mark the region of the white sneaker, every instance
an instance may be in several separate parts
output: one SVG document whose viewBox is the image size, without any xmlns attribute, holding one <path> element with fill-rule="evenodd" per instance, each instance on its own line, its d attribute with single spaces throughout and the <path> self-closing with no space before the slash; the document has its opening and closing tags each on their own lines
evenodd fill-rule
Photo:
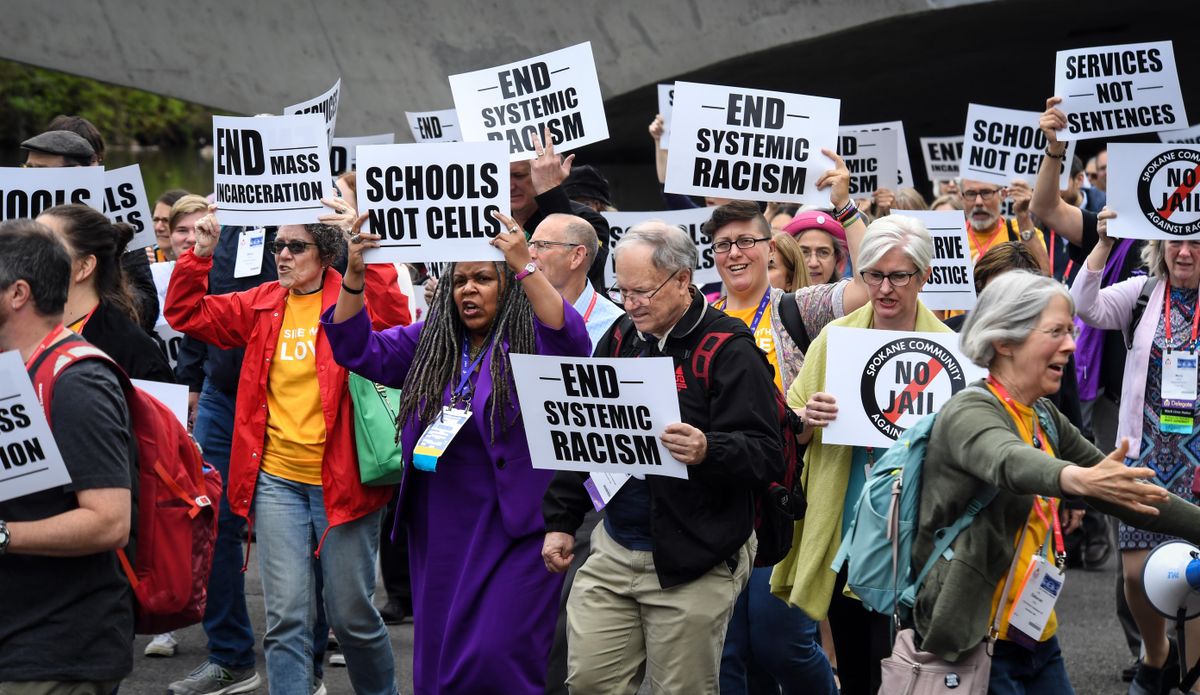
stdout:
<svg viewBox="0 0 1200 695">
<path fill-rule="evenodd" d="M 144 655 L 148 657 L 173 657 L 176 653 L 178 643 L 172 632 L 166 632 L 155 636 L 147 645 L 144 651 Z"/>
<path fill-rule="evenodd" d="M 345 658 L 344 654 L 340 653 L 332 653 L 329 658 L 329 666 L 336 666 L 345 667 L 346 665 Z"/>
</svg>

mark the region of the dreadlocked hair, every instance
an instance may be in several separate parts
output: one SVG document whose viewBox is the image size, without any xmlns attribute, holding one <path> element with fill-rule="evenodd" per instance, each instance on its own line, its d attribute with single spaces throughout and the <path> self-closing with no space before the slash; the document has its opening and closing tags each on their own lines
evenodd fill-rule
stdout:
<svg viewBox="0 0 1200 695">
<path fill-rule="evenodd" d="M 460 375 L 460 362 L 466 331 L 453 300 L 453 278 L 457 264 L 451 264 L 441 277 L 429 307 L 428 318 L 422 330 L 410 369 L 403 385 L 397 420 L 403 423 L 416 414 L 422 429 L 441 412 L 445 389 L 456 386 Z M 506 413 L 513 399 L 508 354 L 532 354 L 536 351 L 533 309 L 522 287 L 506 263 L 498 262 L 494 264 L 505 288 L 498 299 L 497 313 L 491 327 L 492 339 L 489 371 L 492 383 L 492 392 L 487 406 L 491 427 L 491 443 L 495 443 L 497 428 L 506 433 L 510 423 Z"/>
</svg>

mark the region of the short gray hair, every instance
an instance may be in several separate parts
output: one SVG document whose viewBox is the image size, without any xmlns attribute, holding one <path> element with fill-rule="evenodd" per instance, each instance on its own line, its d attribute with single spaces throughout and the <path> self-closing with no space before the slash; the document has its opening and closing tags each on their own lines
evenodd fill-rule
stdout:
<svg viewBox="0 0 1200 695">
<path fill-rule="evenodd" d="M 690 277 L 698 263 L 698 253 L 695 245 L 686 233 L 678 227 L 659 220 L 648 220 L 631 226 L 614 247 L 614 260 L 619 259 L 623 248 L 638 243 L 650 246 L 653 250 L 651 260 L 656 269 L 672 273 L 687 269 Z"/>
<path fill-rule="evenodd" d="M 1170 242 L 1163 240 L 1151 240 L 1146 243 L 1141 252 L 1141 259 L 1149 274 L 1161 280 L 1165 280 L 1168 276 L 1168 270 L 1165 258 L 1166 254 L 1166 244 Z"/>
<path fill-rule="evenodd" d="M 989 367 L 996 356 L 995 343 L 1021 344 L 1028 338 L 1051 300 L 1057 296 L 1066 298 L 1074 316 L 1075 310 L 1071 295 L 1063 284 L 1052 278 L 1024 270 L 1013 270 L 993 278 L 979 295 L 975 308 L 970 312 L 963 326 L 960 341 L 961 350 L 971 361 L 982 367 Z"/>
<path fill-rule="evenodd" d="M 545 218 L 542 223 L 554 220 L 560 220 L 564 223 L 563 232 L 568 242 L 582 245 L 587 253 L 587 259 L 595 259 L 598 253 L 599 245 L 598 237 L 594 228 L 586 219 L 577 216 L 560 213 L 553 213 Z"/>
<path fill-rule="evenodd" d="M 916 267 L 918 273 L 923 275 L 930 268 L 933 255 L 933 246 L 930 234 L 922 222 L 914 217 L 892 214 L 876 220 L 869 225 L 865 234 L 854 269 L 856 273 L 874 266 L 885 255 L 894 249 L 900 248 Z"/>
</svg>

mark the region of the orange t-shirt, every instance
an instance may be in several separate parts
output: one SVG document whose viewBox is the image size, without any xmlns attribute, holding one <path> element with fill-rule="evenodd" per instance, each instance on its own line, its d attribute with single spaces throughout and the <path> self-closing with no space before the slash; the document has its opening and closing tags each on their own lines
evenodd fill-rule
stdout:
<svg viewBox="0 0 1200 695">
<path fill-rule="evenodd" d="M 315 348 L 322 297 L 320 291 L 309 295 L 289 294 L 275 354 L 269 369 L 267 387 L 267 431 L 260 470 L 281 478 L 310 485 L 320 485 L 326 433 L 317 378 Z"/>
</svg>

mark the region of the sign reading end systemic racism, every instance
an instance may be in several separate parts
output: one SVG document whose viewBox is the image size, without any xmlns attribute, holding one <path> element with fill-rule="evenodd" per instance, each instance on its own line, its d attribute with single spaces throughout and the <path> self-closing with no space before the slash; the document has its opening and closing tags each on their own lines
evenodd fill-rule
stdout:
<svg viewBox="0 0 1200 695">
<path fill-rule="evenodd" d="M 712 210 L 708 208 L 695 208 L 691 209 L 652 212 L 601 212 L 610 226 L 610 245 L 615 245 L 629 228 L 641 222 L 652 220 L 659 220 L 677 226 L 689 236 L 697 248 L 698 261 L 693 277 L 693 284 L 700 286 L 721 281 L 716 265 L 716 256 L 711 248 L 712 238 L 702 231 L 702 226 L 711 216 Z M 616 287 L 615 264 L 616 253 L 609 253 L 605 270 L 605 287 Z"/>
<path fill-rule="evenodd" d="M 457 112 L 453 109 L 425 112 L 406 112 L 406 117 L 415 142 L 421 143 L 440 142 L 458 142 L 463 140 L 461 129 L 458 119 Z"/>
<path fill-rule="evenodd" d="M 849 192 L 852 197 L 867 197 L 881 189 L 896 191 L 899 185 L 897 150 L 897 131 L 881 129 L 872 131 L 857 130 L 858 126 L 851 128 L 841 128 L 838 143 L 838 154 L 843 158 L 850 173 Z"/>
<path fill-rule="evenodd" d="M 357 200 L 359 212 L 369 215 L 369 231 L 381 235 L 380 247 L 364 253 L 364 260 L 369 263 L 502 260 L 503 254 L 489 243 L 504 229 L 492 212 L 509 213 L 508 157 L 506 145 L 498 142 L 478 143 L 399 144 L 367 146 L 358 148 Z"/>
<path fill-rule="evenodd" d="M 894 213 L 919 219 L 927 228 L 933 241 L 934 255 L 931 265 L 931 275 L 920 295 L 920 300 L 927 308 L 935 310 L 969 310 L 974 308 L 976 297 L 972 264 L 964 214 L 960 211 L 898 211 Z"/>
<path fill-rule="evenodd" d="M 339 176 L 349 171 L 354 171 L 357 167 L 356 150 L 358 146 L 389 144 L 393 144 L 395 140 L 394 132 L 375 135 L 334 138 L 332 144 L 330 152 L 331 172 L 332 176 Z"/>
<path fill-rule="evenodd" d="M 313 114 L 271 117 L 236 117 L 214 116 L 214 185 L 222 223 L 237 226 L 255 226 L 317 223 L 319 216 L 327 210 L 320 202 L 331 178 L 329 171 L 329 144 L 323 115 Z"/>
<path fill-rule="evenodd" d="M 959 166 L 962 156 L 964 139 L 961 135 L 947 137 L 924 137 L 920 138 L 921 147 L 924 158 L 927 176 L 931 182 L 944 181 L 949 181 L 959 177 Z"/>
<path fill-rule="evenodd" d="M 526 355 L 510 356 L 533 467 L 578 472 L 666 476 L 688 479 L 687 467 L 673 458 L 658 439 L 667 425 L 681 421 L 672 359 L 663 357 L 635 359 L 584 358 Z"/>
<path fill-rule="evenodd" d="M 450 76 L 449 80 L 464 141 L 500 141 L 506 144 L 512 161 L 533 159 L 536 155 L 534 136 L 541 140 L 548 129 L 557 151 L 561 153 L 608 138 L 608 129 L 590 41 L 532 58 L 492 68 Z"/>
<path fill-rule="evenodd" d="M 1067 50 L 1057 52 L 1054 94 L 1063 98 L 1058 107 L 1066 116 L 1067 126 L 1058 132 L 1058 139 L 1066 141 L 1185 128 L 1187 123 L 1171 41 Z"/>
<path fill-rule="evenodd" d="M 5 501 L 55 487 L 69 485 L 71 480 L 48 424 L 42 407 L 37 399 L 19 352 L 12 350 L 0 354 L 0 501 Z"/>
<path fill-rule="evenodd" d="M 136 234 L 126 248 L 132 250 L 153 246 L 157 243 L 153 228 L 150 209 L 139 165 L 133 164 L 121 168 L 105 172 L 105 198 L 104 213 L 113 223 L 122 222 L 130 225 Z"/>
<path fill-rule="evenodd" d="M 820 205 L 829 205 L 828 192 L 816 188 L 816 180 L 834 164 L 820 149 L 836 150 L 840 102 L 836 99 L 676 81 L 672 118 L 671 155 L 668 164 L 665 187 L 671 193 Z"/>
<path fill-rule="evenodd" d="M 924 416 L 938 411 L 953 395 L 975 380 L 986 376 L 986 371 L 969 362 L 957 349 L 958 335 L 953 333 L 914 333 L 832 326 L 828 330 L 828 361 L 826 390 L 837 399 L 838 417 L 825 429 L 821 443 L 878 447 L 890 447 L 901 434 Z"/>
<path fill-rule="evenodd" d="M 1032 184 L 1036 178 L 1048 141 L 1038 125 L 1041 114 L 1034 112 L 970 104 L 966 121 L 965 140 L 959 169 L 960 177 L 1006 187 L 1014 179 L 1021 178 Z M 1064 190 L 1068 187 L 1070 166 L 1065 166 L 1060 177 L 1059 187 Z M 1074 142 L 1068 142 L 1064 160 L 1069 163 L 1074 155 Z"/>
<path fill-rule="evenodd" d="M 1107 225 L 1109 236 L 1142 239 L 1200 239 L 1200 145 L 1111 143 L 1109 147 L 1109 207 L 1119 215 Z"/>
<path fill-rule="evenodd" d="M 0 221 L 12 219 L 35 218 L 45 210 L 60 204 L 83 204 L 103 212 L 105 193 L 105 173 L 101 166 L 89 167 L 35 168 L 0 168 Z"/>
</svg>

